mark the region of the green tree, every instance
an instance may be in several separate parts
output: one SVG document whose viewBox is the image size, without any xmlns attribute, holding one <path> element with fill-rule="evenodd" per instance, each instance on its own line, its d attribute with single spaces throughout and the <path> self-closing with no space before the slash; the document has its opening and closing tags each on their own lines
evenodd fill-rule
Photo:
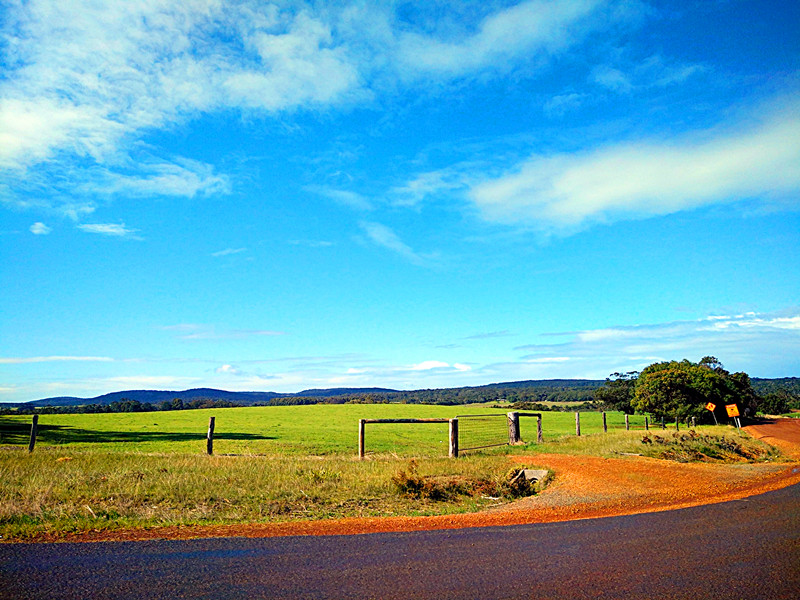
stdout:
<svg viewBox="0 0 800 600">
<path fill-rule="evenodd" d="M 741 415 L 754 414 L 757 396 L 752 388 L 749 376 L 745 373 L 729 373 L 716 357 L 704 357 L 698 364 L 687 360 L 654 363 L 644 369 L 638 377 L 632 406 L 637 412 L 650 413 L 657 417 L 685 419 L 689 417 L 695 417 L 702 421 L 710 421 L 714 418 L 705 408 L 708 403 L 714 404 L 717 418 L 723 420 L 727 419 L 726 405 L 736 404 Z"/>
<path fill-rule="evenodd" d="M 635 396 L 636 381 L 639 375 L 639 371 L 633 371 L 622 374 L 618 372 L 611 374 L 605 381 L 604 385 L 595 392 L 595 399 L 607 407 L 616 410 L 629 414 L 634 412 L 632 404 Z"/>
</svg>

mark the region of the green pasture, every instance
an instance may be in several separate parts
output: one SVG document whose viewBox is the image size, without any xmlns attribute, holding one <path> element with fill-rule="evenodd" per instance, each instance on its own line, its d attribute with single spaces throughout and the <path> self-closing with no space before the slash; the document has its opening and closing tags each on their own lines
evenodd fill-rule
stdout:
<svg viewBox="0 0 800 600">
<path fill-rule="evenodd" d="M 452 406 L 398 404 L 354 405 L 320 404 L 308 406 L 256 407 L 135 413 L 40 415 L 37 447 L 67 447 L 73 450 L 92 450 L 108 452 L 162 453 L 197 453 L 205 451 L 205 439 L 210 415 L 215 417 L 214 454 L 256 455 L 314 455 L 353 454 L 357 452 L 358 419 L 427 418 L 452 418 L 459 415 L 505 414 L 506 409 L 491 408 L 484 405 Z M 400 456 L 446 456 L 448 449 L 448 424 L 368 424 L 366 434 L 367 453 L 388 453 Z M 0 416 L 0 446 L 26 446 L 29 439 L 31 416 Z M 544 439 L 550 441 L 575 433 L 575 413 L 543 412 Z M 600 412 L 582 412 L 581 431 L 584 435 L 603 431 Z M 522 417 L 521 422 L 522 437 L 527 441 L 536 441 L 536 418 Z M 609 429 L 625 428 L 623 413 L 610 412 L 606 414 Z M 631 416 L 631 427 L 644 428 L 644 417 Z"/>
</svg>

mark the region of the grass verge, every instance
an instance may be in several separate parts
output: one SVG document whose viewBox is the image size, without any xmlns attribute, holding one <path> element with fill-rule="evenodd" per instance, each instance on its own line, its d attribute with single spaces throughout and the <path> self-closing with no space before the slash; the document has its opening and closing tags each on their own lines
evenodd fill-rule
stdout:
<svg viewBox="0 0 800 600">
<path fill-rule="evenodd" d="M 621 455 L 638 455 L 680 462 L 722 462 L 727 463 L 787 460 L 777 448 L 726 426 L 708 426 L 693 430 L 673 431 L 656 429 L 648 431 L 611 431 L 605 434 L 596 434 L 585 436 L 566 436 L 546 444 L 525 446 L 526 451 L 536 453 L 578 454 L 611 457 Z"/>
<path fill-rule="evenodd" d="M 417 495 L 405 493 L 394 483 L 408 463 L 389 456 L 360 461 L 347 457 L 156 455 L 89 452 L 66 452 L 62 449 L 48 449 L 29 454 L 16 450 L 3 450 L 0 462 L 0 534 L 5 539 L 26 539 L 43 533 L 60 535 L 72 532 L 172 525 L 216 524 L 380 516 L 450 514 L 476 511 L 498 502 L 506 483 L 511 463 L 504 454 L 474 455 L 454 461 L 446 458 L 416 459 L 413 476 L 428 480 L 461 482 L 461 488 L 449 488 L 447 495 Z"/>
</svg>

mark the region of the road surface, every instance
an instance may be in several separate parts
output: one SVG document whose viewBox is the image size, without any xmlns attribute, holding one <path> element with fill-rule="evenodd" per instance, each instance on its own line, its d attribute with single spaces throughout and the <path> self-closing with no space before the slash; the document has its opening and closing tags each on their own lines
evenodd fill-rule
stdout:
<svg viewBox="0 0 800 600">
<path fill-rule="evenodd" d="M 179 598 L 476 598 L 566 598 L 777 599 L 796 600 L 800 595 L 800 484 L 738 501 L 665 512 L 578 521 L 504 527 L 345 536 L 318 536 L 251 539 L 225 538 L 178 541 L 112 542 L 80 544 L 0 544 L 0 599 Z"/>
</svg>

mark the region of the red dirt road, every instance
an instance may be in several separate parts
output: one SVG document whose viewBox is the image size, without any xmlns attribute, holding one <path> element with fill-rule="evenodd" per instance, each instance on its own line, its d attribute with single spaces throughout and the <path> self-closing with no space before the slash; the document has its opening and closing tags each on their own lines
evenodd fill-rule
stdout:
<svg viewBox="0 0 800 600">
<path fill-rule="evenodd" d="M 800 483 L 800 466 L 795 462 L 740 464 L 681 463 L 640 457 L 607 458 L 553 454 L 513 457 L 516 462 L 550 468 L 556 474 L 555 481 L 541 494 L 486 512 L 469 514 L 427 517 L 354 518 L 338 520 L 186 527 L 169 527 L 146 530 L 128 530 L 112 532 L 90 532 L 57 539 L 61 541 L 100 541 L 226 537 L 272 537 L 294 535 L 325 535 L 448 529 L 552 522 L 654 512 L 740 499 Z M 778 447 L 788 456 L 800 460 L 800 419 L 778 419 L 744 428 L 753 436 Z"/>
<path fill-rule="evenodd" d="M 783 418 L 768 420 L 756 425 L 751 425 L 744 428 L 751 436 L 764 442 L 779 448 L 786 454 L 800 460 L 800 419 Z"/>
</svg>

